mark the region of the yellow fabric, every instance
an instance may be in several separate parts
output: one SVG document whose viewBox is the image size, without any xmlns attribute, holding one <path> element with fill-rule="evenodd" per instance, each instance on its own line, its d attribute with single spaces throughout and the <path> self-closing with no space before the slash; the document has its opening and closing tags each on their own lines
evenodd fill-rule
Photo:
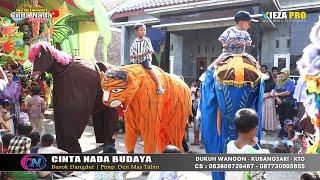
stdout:
<svg viewBox="0 0 320 180">
<path fill-rule="evenodd" d="M 319 147 L 319 142 L 317 142 L 313 145 L 309 146 L 306 152 L 306 154 L 317 154 L 317 150 Z"/>
<path fill-rule="evenodd" d="M 235 81 L 238 82 L 244 82 L 244 68 L 234 68 L 235 72 Z M 234 56 L 234 61 L 231 62 L 234 63 L 233 67 L 245 67 L 245 63 L 242 61 L 242 57 L 238 56 L 236 56 L 235 58 Z"/>
<path fill-rule="evenodd" d="M 316 93 L 320 94 L 320 75 L 313 76 L 309 75 L 302 78 L 306 81 L 307 88 L 309 93 Z"/>
<path fill-rule="evenodd" d="M 314 75 L 307 75 L 302 77 L 304 81 L 305 79 L 308 92 L 309 93 L 312 95 L 313 94 L 318 94 L 319 96 L 320 90 L 320 75 L 312 76 Z M 319 134 L 316 138 L 317 140 L 315 144 L 311 146 L 309 146 L 306 153 L 309 154 L 317 154 L 320 147 L 320 141 Z M 316 129 L 318 130 L 320 127 L 320 118 L 318 118 L 316 113 L 308 114 L 311 118 L 311 121 L 315 128 Z M 318 99 L 317 97 L 316 99 Z"/>
<path fill-rule="evenodd" d="M 94 53 L 97 41 L 99 36 L 99 32 L 96 26 L 95 22 L 89 21 L 80 21 L 79 24 L 79 46 L 80 52 L 79 54 L 81 58 L 89 60 L 94 60 Z"/>
<path fill-rule="evenodd" d="M 45 88 L 45 100 L 48 107 L 51 103 L 52 99 L 52 85 L 48 86 L 45 82 L 44 84 Z"/>
<path fill-rule="evenodd" d="M 170 75 L 161 70 L 160 68 L 153 66 L 153 69 L 165 90 L 163 95 L 156 94 L 156 85 L 152 78 L 142 65 L 138 64 L 120 67 L 119 70 L 127 73 L 127 80 L 121 80 L 110 77 L 106 77 L 101 73 L 101 87 L 108 95 L 104 102 L 107 106 L 115 107 L 114 105 L 120 105 L 119 102 L 123 105 L 127 111 L 124 113 L 125 131 L 125 144 L 128 152 L 133 152 L 137 138 L 140 134 L 144 142 L 144 153 L 155 153 L 158 149 L 161 153 L 168 144 L 172 144 L 180 148 L 182 147 L 182 140 L 184 136 L 185 129 L 189 115 L 191 115 L 191 92 L 188 86 L 178 76 Z"/>
<path fill-rule="evenodd" d="M 217 130 L 219 137 L 221 134 L 221 114 L 220 110 L 218 110 L 217 117 Z"/>
</svg>

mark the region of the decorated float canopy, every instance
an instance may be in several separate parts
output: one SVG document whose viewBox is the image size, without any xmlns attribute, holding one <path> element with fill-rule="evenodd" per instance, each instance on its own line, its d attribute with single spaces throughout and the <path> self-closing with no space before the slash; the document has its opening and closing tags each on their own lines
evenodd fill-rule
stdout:
<svg viewBox="0 0 320 180">
<path fill-rule="evenodd" d="M 75 16 L 83 16 L 88 15 L 92 16 L 93 15 L 93 11 L 88 12 L 84 11 L 77 6 L 75 1 L 73 0 L 38 0 L 38 2 L 40 6 L 48 8 L 48 10 L 55 10 L 62 6 L 63 3 L 66 3 L 66 5 L 71 14 Z M 15 0 L 17 1 L 9 0 L 2 0 L 2 1 L 0 5 L 0 16 L 2 16 L 9 17 L 11 12 L 19 7 L 19 5 L 27 4 L 31 4 L 31 1 L 33 0 L 27 1 L 29 0 Z"/>
<path fill-rule="evenodd" d="M 16 34 L 5 37 L 1 35 L 0 45 L 10 40 L 5 46 L 9 47 L 10 52 L 6 51 L 6 52 L 1 51 L 1 60 L 0 65 L 11 59 L 16 62 L 23 63 L 27 58 L 29 46 L 36 42 L 45 40 L 49 42 L 53 45 L 71 55 L 80 56 L 85 59 L 89 59 L 93 60 L 94 55 L 94 51 L 99 35 L 103 37 L 103 55 L 106 62 L 107 56 L 107 46 L 111 39 L 111 28 L 108 20 L 109 18 L 107 4 L 107 0 L 32 0 L 18 0 L 14 1 L 10 0 L 2 0 L 0 7 L 0 16 L 5 23 L 1 22 L 0 27 L 11 26 L 16 28 Z M 40 8 L 47 9 L 48 12 L 59 14 L 56 16 L 52 16 L 51 19 L 45 18 L 29 18 L 11 17 L 12 13 L 19 9 L 25 9 L 29 7 L 34 8 Z M 13 55 L 18 47 L 20 48 L 19 54 L 20 56 Z M 89 36 L 92 43 L 88 43 Z M 108 2 L 108 6 L 110 6 L 110 2 Z"/>
</svg>

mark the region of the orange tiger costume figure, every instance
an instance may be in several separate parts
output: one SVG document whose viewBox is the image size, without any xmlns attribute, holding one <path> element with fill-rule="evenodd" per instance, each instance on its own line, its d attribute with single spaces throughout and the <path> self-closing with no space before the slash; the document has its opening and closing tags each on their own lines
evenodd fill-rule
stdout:
<svg viewBox="0 0 320 180">
<path fill-rule="evenodd" d="M 145 70 L 141 64 L 135 64 L 107 70 L 105 74 L 101 72 L 101 86 L 104 91 L 103 101 L 105 105 L 112 107 L 123 107 L 125 110 L 124 114 L 125 124 L 125 142 L 126 148 L 129 153 L 134 152 L 134 148 L 136 143 L 137 138 L 140 134 L 144 142 L 144 153 L 155 153 L 157 150 L 161 152 L 168 144 L 172 144 L 178 147 L 182 148 L 182 141 L 188 117 L 191 113 L 191 93 L 188 86 L 177 76 L 168 74 L 161 70 L 160 68 L 153 66 L 155 72 L 166 90 L 164 94 L 160 95 L 156 94 L 156 85 L 149 74 Z"/>
</svg>

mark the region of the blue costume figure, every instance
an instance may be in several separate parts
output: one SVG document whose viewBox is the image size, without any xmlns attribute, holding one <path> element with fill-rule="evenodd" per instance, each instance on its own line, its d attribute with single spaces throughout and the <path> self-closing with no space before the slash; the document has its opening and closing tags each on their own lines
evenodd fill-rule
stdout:
<svg viewBox="0 0 320 180">
<path fill-rule="evenodd" d="M 258 63 L 255 58 L 245 52 L 246 47 L 251 45 L 251 39 L 249 33 L 247 32 L 253 20 L 249 13 L 244 11 L 239 11 L 234 18 L 236 25 L 225 30 L 218 39 L 222 44 L 223 48 L 223 52 L 211 65 L 206 72 L 206 77 L 202 84 L 200 106 L 202 122 L 202 134 L 205 147 L 207 153 L 225 153 L 227 142 L 237 139 L 237 135 L 234 122 L 234 117 L 237 110 L 243 108 L 251 108 L 256 110 L 260 118 L 258 134 L 258 138 L 260 139 L 262 122 L 261 121 L 262 109 L 264 90 L 263 83 L 260 83 L 261 79 L 261 74 Z M 213 179 L 216 180 L 224 179 L 224 173 L 213 173 Z"/>
<path fill-rule="evenodd" d="M 251 61 L 250 57 L 249 57 L 244 54 L 235 54 L 226 57 L 216 69 L 209 67 L 206 73 L 204 81 L 202 82 L 201 91 L 202 96 L 201 97 L 200 106 L 202 122 L 202 132 L 203 142 L 207 153 L 225 153 L 227 143 L 231 140 L 236 140 L 237 136 L 234 121 L 234 116 L 237 110 L 243 108 L 251 108 L 257 111 L 260 121 L 259 119 L 258 139 L 260 140 L 261 136 L 262 122 L 262 109 L 264 89 L 263 84 L 261 81 L 261 73 L 256 62 Z M 213 172 L 212 176 L 214 180 L 224 180 L 224 172 Z"/>
</svg>

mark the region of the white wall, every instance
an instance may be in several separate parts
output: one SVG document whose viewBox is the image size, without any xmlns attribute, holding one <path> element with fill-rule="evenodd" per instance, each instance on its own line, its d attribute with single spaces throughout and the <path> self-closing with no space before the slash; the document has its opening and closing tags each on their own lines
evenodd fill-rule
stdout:
<svg viewBox="0 0 320 180">
<path fill-rule="evenodd" d="M 171 69 L 170 71 L 177 75 L 182 75 L 182 68 L 183 54 L 182 56 L 183 50 L 183 37 L 180 35 L 172 33 L 170 33 L 170 58 L 171 56 L 170 62 L 172 58 L 173 60 L 173 72 Z"/>
<path fill-rule="evenodd" d="M 268 31 L 264 31 L 262 39 L 261 60 L 261 64 L 267 65 L 269 71 L 274 65 L 274 54 L 289 54 L 291 49 L 286 47 L 286 43 L 287 39 L 290 39 L 290 24 L 288 23 L 275 23 L 276 28 Z M 279 48 L 276 48 L 276 41 L 274 40 L 279 40 Z"/>
<path fill-rule="evenodd" d="M 187 84 L 192 79 L 196 78 L 197 68 L 197 57 L 203 57 L 207 58 L 207 66 L 211 65 L 211 60 L 213 57 L 217 57 L 221 54 L 222 50 L 221 48 L 221 44 L 218 40 L 218 38 L 225 28 L 215 28 L 213 29 L 208 29 L 188 31 L 182 31 L 181 34 L 183 37 L 183 53 L 182 74 L 186 80 Z M 205 48 L 207 45 L 207 52 L 205 52 Z M 200 47 L 200 54 L 198 50 L 199 45 Z M 214 45 L 214 50 L 212 49 Z"/>
</svg>

